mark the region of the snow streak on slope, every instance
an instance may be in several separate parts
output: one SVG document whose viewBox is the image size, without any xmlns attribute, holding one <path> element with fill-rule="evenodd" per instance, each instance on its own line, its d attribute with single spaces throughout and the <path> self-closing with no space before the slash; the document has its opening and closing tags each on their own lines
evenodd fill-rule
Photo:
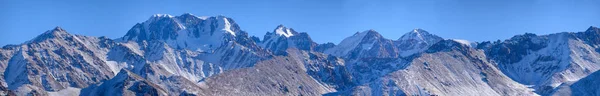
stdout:
<svg viewBox="0 0 600 96">
<path fill-rule="evenodd" d="M 399 55 L 403 57 L 407 57 L 421 52 L 425 50 L 430 46 L 444 39 L 440 37 L 432 34 L 422 29 L 414 29 L 414 30 L 404 34 L 404 35 L 399 38 L 396 42 L 396 46 L 398 46 L 398 49 L 400 54 Z"/>
<path fill-rule="evenodd" d="M 346 55 L 360 44 L 359 41 L 360 43 L 365 36 L 366 36 L 369 31 L 364 31 L 359 33 L 359 32 L 356 33 L 352 36 L 346 38 L 342 41 L 335 47 L 325 51 L 324 53 L 331 54 L 335 56 L 342 56 Z"/>
<path fill-rule="evenodd" d="M 288 28 L 283 27 L 283 25 L 279 25 L 277 29 L 275 29 L 275 33 L 278 35 L 282 36 L 289 37 L 294 35 L 294 33 L 292 33 L 292 31 Z"/>
</svg>

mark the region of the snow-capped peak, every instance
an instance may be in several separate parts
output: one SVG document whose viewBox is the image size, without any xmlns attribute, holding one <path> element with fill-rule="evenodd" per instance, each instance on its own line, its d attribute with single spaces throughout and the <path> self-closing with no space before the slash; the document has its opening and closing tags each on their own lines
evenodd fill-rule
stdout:
<svg viewBox="0 0 600 96">
<path fill-rule="evenodd" d="M 426 41 L 424 42 L 428 44 L 431 43 L 436 43 L 433 41 L 439 41 L 436 39 L 441 39 L 441 37 L 431 34 L 428 32 L 422 29 L 418 28 L 416 28 L 400 37 L 398 40 L 411 40 L 422 41 Z"/>
<path fill-rule="evenodd" d="M 361 40 L 367 36 L 367 34 L 372 33 L 376 33 L 376 31 L 372 29 L 368 30 L 362 32 L 358 32 L 356 33 L 352 36 L 345 39 L 343 40 L 347 40 L 346 39 L 354 41 L 355 40 Z M 355 43 L 361 42 L 359 41 Z"/>
<path fill-rule="evenodd" d="M 359 32 L 356 33 L 352 36 L 348 37 L 341 41 L 338 45 L 333 48 L 327 50 L 323 53 L 331 54 L 335 56 L 343 56 L 347 54 L 351 51 L 355 49 L 368 35 L 369 34 L 375 35 L 379 34 L 374 30 L 372 29 L 367 31 Z"/>
<path fill-rule="evenodd" d="M 287 37 L 294 36 L 294 33 L 292 29 L 290 28 L 286 28 L 285 26 L 281 25 L 279 25 L 275 30 L 274 32 L 278 35 Z"/>
<path fill-rule="evenodd" d="M 151 17 L 159 18 L 164 17 L 170 17 L 168 18 L 174 17 L 174 16 L 167 14 L 155 14 Z"/>
<path fill-rule="evenodd" d="M 190 13 L 186 13 L 179 16 L 175 16 L 164 14 L 156 14 L 152 16 L 146 21 L 135 26 L 126 34 L 125 39 L 130 40 L 135 40 L 158 39 L 176 39 L 180 36 L 191 37 L 200 37 L 200 35 L 219 35 L 218 38 L 222 34 L 214 34 L 217 33 L 222 33 L 229 34 L 233 36 L 237 35 L 237 32 L 242 32 L 237 24 L 231 19 L 221 15 L 212 17 L 197 17 Z"/>
<path fill-rule="evenodd" d="M 302 35 L 290 28 L 288 28 L 282 25 L 278 25 L 273 31 L 274 32 L 267 32 L 264 36 L 263 40 L 260 46 L 267 49 L 274 51 L 284 51 L 289 47 L 294 47 L 298 48 L 300 46 L 306 47 L 310 47 L 310 45 L 296 44 L 298 42 L 305 41 L 312 42 L 308 36 L 309 35 Z M 293 36 L 298 38 L 292 39 L 289 38 Z M 307 49 L 311 49 L 309 48 L 304 48 Z"/>
<path fill-rule="evenodd" d="M 405 34 L 400 38 L 398 39 L 401 40 L 409 40 L 414 39 L 419 40 L 423 40 L 424 37 L 422 36 L 427 35 L 431 35 L 428 32 L 422 29 L 416 28 L 417 29 L 413 29 L 412 31 Z"/>
<path fill-rule="evenodd" d="M 221 15 L 204 18 L 197 17 L 189 13 L 186 13 L 178 16 L 164 15 L 154 15 L 148 20 L 142 23 L 136 24 L 123 38 L 122 36 L 122 41 L 149 41 L 156 40 L 166 42 L 170 46 L 174 48 L 184 48 L 192 50 L 198 50 L 209 51 L 226 44 L 230 41 L 237 41 L 239 36 L 240 35 L 244 37 L 247 33 L 241 30 L 241 28 L 230 18 Z M 242 40 L 237 42 L 241 42 L 247 39 L 239 39 Z"/>
<path fill-rule="evenodd" d="M 412 32 L 418 33 L 423 32 L 428 32 L 424 30 L 419 28 L 415 28 L 415 30 L 414 28 Z"/>
<path fill-rule="evenodd" d="M 366 36 L 380 37 L 382 37 L 381 34 L 380 34 L 376 31 L 373 29 L 372 29 L 362 32 L 366 34 Z"/>
<path fill-rule="evenodd" d="M 467 40 L 459 39 L 450 39 L 456 42 L 460 43 L 464 45 L 470 46 L 471 44 L 471 42 Z"/>
</svg>

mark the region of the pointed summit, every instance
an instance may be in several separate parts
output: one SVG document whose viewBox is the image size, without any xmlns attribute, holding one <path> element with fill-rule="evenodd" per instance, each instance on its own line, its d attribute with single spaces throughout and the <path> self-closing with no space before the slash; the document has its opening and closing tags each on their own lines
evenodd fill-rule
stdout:
<svg viewBox="0 0 600 96">
<path fill-rule="evenodd" d="M 273 32 L 267 32 L 264 36 L 263 41 L 259 44 L 264 48 L 270 50 L 276 54 L 283 53 L 289 48 L 296 48 L 302 50 L 313 50 L 317 45 L 317 43 L 313 42 L 309 35 L 306 33 L 300 33 L 295 31 L 291 28 L 288 28 L 283 25 L 278 25 L 274 30 Z"/>
<path fill-rule="evenodd" d="M 65 30 L 60 27 L 61 26 L 57 26 L 51 30 L 54 32 L 64 32 Z"/>
<path fill-rule="evenodd" d="M 56 27 L 51 30 L 49 30 L 39 35 L 30 41 L 36 42 L 40 42 L 48 39 L 57 38 L 62 38 L 72 35 L 70 34 L 65 30 L 58 26 Z"/>
<path fill-rule="evenodd" d="M 426 43 L 436 43 L 433 41 L 437 41 L 442 38 L 436 35 L 431 34 L 425 30 L 418 28 L 416 28 L 400 37 L 398 40 L 401 41 L 426 41 Z"/>
<path fill-rule="evenodd" d="M 415 28 L 417 29 L 414 29 L 411 31 L 407 33 L 406 33 L 397 40 L 408 40 L 412 39 L 423 40 L 423 36 L 426 35 L 432 35 L 430 34 L 425 30 L 419 28 Z"/>
<path fill-rule="evenodd" d="M 42 33 L 44 34 L 56 36 L 59 36 L 70 35 L 68 32 L 59 26 L 56 27 L 51 30 L 46 31 L 48 32 Z"/>
<path fill-rule="evenodd" d="M 377 38 L 382 37 L 382 35 L 373 29 L 371 29 L 366 31 L 365 30 L 365 34 L 366 34 L 364 38 L 373 37 L 379 37 Z"/>
<path fill-rule="evenodd" d="M 366 30 L 361 32 L 357 32 L 350 37 L 355 38 L 364 39 L 366 37 L 379 37 L 381 36 L 378 32 L 373 29 L 368 29 L 370 30 Z M 348 38 L 350 38 L 349 36 Z"/>
<path fill-rule="evenodd" d="M 400 55 L 404 57 L 412 55 L 423 51 L 427 49 L 431 46 L 438 42 L 444 40 L 441 37 L 431 34 L 425 30 L 417 28 L 416 28 L 400 37 L 397 41 L 396 46 L 401 50 Z"/>
<path fill-rule="evenodd" d="M 279 28 L 284 28 L 286 27 L 282 24 L 280 24 L 276 27 Z"/>
<path fill-rule="evenodd" d="M 293 30 L 293 29 L 285 27 L 285 26 L 281 24 L 280 25 L 279 24 L 275 30 L 274 29 L 274 33 L 275 33 L 280 36 L 288 37 L 293 36 L 296 34 L 299 34 Z"/>
<path fill-rule="evenodd" d="M 386 52 L 390 52 L 394 49 L 390 47 L 393 41 L 385 38 L 380 34 L 376 31 L 372 29 L 369 30 L 368 30 L 356 33 L 352 36 L 348 37 L 343 40 L 337 45 L 334 47 L 324 51 L 324 53 L 329 54 L 336 56 L 340 56 L 352 58 L 363 57 L 368 57 L 372 56 L 379 57 L 377 56 L 384 57 L 389 56 L 391 55 L 387 54 L 383 55 L 378 53 L 379 52 L 368 53 L 371 49 L 378 50 L 380 50 L 377 48 L 381 48 L 384 50 L 388 50 L 389 47 L 390 51 L 384 51 Z M 361 53 L 365 51 L 367 55 L 357 56 L 359 55 L 352 55 L 355 54 Z"/>
<path fill-rule="evenodd" d="M 585 31 L 588 32 L 600 32 L 600 28 L 592 26 L 591 26 Z"/>
<path fill-rule="evenodd" d="M 427 33 L 427 31 L 419 28 L 415 28 L 415 30 L 414 28 L 412 32 L 419 33 L 423 32 Z"/>
</svg>

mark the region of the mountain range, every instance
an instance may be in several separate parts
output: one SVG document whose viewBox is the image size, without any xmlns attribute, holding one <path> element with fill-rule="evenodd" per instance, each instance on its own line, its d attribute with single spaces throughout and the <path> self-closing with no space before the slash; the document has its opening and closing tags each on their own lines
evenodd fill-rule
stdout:
<svg viewBox="0 0 600 96">
<path fill-rule="evenodd" d="M 170 95 L 191 96 L 198 95 L 202 96 L 211 95 L 226 96 L 249 95 L 253 96 L 288 95 L 314 96 L 319 95 L 333 96 L 346 95 L 386 96 L 423 95 L 514 96 L 550 95 L 599 96 L 600 90 L 600 28 L 591 27 L 581 32 L 565 32 L 543 35 L 527 33 L 504 40 L 477 42 L 457 39 L 446 39 L 430 33 L 423 29 L 413 29 L 397 39 L 385 38 L 375 30 L 365 30 L 343 39 L 339 44 L 329 43 L 320 44 L 313 41 L 307 32 L 299 32 L 280 24 L 273 30 L 265 34 L 262 39 L 255 36 L 250 36 L 233 19 L 224 16 L 200 17 L 186 13 L 179 16 L 160 14 L 153 15 L 148 20 L 134 25 L 124 36 L 119 38 L 95 37 L 72 34 L 59 27 L 49 30 L 30 40 L 20 44 L 3 46 L 0 51 L 0 95 L 6 95 L 99 96 L 146 95 L 161 96 Z"/>
</svg>

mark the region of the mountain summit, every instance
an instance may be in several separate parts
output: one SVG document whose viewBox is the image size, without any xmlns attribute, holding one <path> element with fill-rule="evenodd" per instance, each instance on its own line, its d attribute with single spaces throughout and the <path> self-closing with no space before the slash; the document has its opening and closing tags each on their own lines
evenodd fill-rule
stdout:
<svg viewBox="0 0 600 96">
<path fill-rule="evenodd" d="M 293 29 L 292 28 L 288 28 L 282 25 L 278 25 L 273 31 L 274 32 L 267 32 L 264 36 L 262 42 L 260 42 L 260 46 L 269 50 L 276 54 L 280 54 L 285 53 L 285 51 L 289 48 L 296 48 L 302 50 L 307 50 L 311 51 L 316 49 L 315 48 L 318 44 L 312 40 L 308 34 L 304 32 L 297 32 Z"/>
<path fill-rule="evenodd" d="M 441 37 L 431 34 L 425 30 L 418 28 L 416 28 L 411 31 L 406 33 L 399 38 L 398 40 L 401 41 L 414 41 L 421 42 L 429 44 L 434 43 L 436 43 Z"/>
<path fill-rule="evenodd" d="M 213 51 L 213 50 L 226 45 L 232 41 L 247 47 L 256 48 L 256 45 L 252 43 L 253 41 L 248 36 L 246 32 L 242 31 L 237 23 L 230 18 L 224 16 L 206 17 L 198 17 L 188 13 L 179 16 L 175 16 L 160 14 L 153 15 L 151 18 L 144 22 L 136 24 L 133 28 L 129 30 L 125 36 L 121 38 L 121 41 L 153 41 L 155 40 L 165 42 L 170 46 L 177 48 L 183 48 L 191 50 L 208 51 Z"/>
<path fill-rule="evenodd" d="M 70 34 L 65 30 L 58 26 L 56 27 L 51 30 L 49 30 L 39 35 L 30 41 L 31 42 L 40 42 L 47 39 L 58 38 L 65 38 L 63 37 L 68 36 L 72 35 Z"/>
<path fill-rule="evenodd" d="M 280 25 L 274 30 L 274 34 L 275 33 L 278 35 L 288 37 L 295 35 L 293 34 L 298 34 L 298 33 L 294 31 L 294 30 L 290 28 L 286 28 L 285 26 L 281 25 Z"/>
</svg>

